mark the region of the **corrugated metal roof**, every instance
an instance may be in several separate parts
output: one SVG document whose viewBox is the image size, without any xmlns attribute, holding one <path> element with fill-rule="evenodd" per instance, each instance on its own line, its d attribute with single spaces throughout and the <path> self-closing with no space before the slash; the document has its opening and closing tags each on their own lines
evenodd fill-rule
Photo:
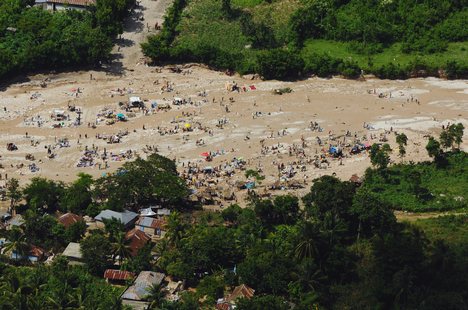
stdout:
<svg viewBox="0 0 468 310">
<path fill-rule="evenodd" d="M 145 300 L 148 294 L 149 294 L 148 289 L 153 285 L 160 285 L 164 279 L 165 275 L 161 273 L 149 271 L 142 271 L 138 276 L 133 285 L 126 290 L 122 296 L 122 299 L 137 300 Z"/>
<path fill-rule="evenodd" d="M 149 217 L 140 217 L 136 224 L 145 227 L 147 227 L 155 229 L 157 228 L 162 229 L 166 226 L 166 221 L 163 219 L 157 219 Z"/>
<path fill-rule="evenodd" d="M 73 213 L 66 213 L 61 216 L 58 219 L 59 222 L 66 227 L 68 227 L 80 221 L 83 221 L 83 218 L 80 216 Z"/>
<path fill-rule="evenodd" d="M 138 230 L 135 228 L 127 232 L 125 238 L 130 241 L 129 248 L 130 246 L 132 256 L 136 256 L 137 255 L 139 250 L 145 246 L 151 239 L 152 238 L 142 231 Z"/>
<path fill-rule="evenodd" d="M 130 211 L 118 212 L 106 209 L 102 211 L 94 218 L 99 221 L 103 221 L 105 219 L 110 219 L 114 218 L 121 221 L 124 225 L 126 225 L 138 216 L 138 214 Z"/>
<path fill-rule="evenodd" d="M 106 269 L 104 273 L 104 278 L 106 279 L 120 281 L 130 279 L 134 277 L 135 275 L 134 273 L 126 271 L 110 269 Z"/>
</svg>

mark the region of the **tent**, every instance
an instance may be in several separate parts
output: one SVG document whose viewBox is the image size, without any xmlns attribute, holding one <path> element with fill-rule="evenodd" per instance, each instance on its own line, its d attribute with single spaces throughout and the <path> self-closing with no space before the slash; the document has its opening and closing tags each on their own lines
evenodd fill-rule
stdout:
<svg viewBox="0 0 468 310">
<path fill-rule="evenodd" d="M 122 121 L 126 120 L 126 118 L 124 114 L 123 113 L 119 113 L 116 115 L 118 120 Z"/>
</svg>

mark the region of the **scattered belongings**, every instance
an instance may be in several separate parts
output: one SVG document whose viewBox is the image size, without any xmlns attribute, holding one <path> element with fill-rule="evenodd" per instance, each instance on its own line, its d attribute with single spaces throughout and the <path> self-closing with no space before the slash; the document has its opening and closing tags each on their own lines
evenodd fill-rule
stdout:
<svg viewBox="0 0 468 310">
<path fill-rule="evenodd" d="M 7 150 L 10 151 L 14 151 L 18 150 L 18 147 L 13 143 L 7 143 Z"/>
</svg>

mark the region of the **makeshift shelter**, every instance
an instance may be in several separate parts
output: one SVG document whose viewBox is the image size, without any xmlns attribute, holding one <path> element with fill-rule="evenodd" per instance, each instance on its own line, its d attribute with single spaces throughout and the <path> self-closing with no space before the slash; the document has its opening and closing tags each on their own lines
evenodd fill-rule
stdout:
<svg viewBox="0 0 468 310">
<path fill-rule="evenodd" d="M 141 98 L 139 97 L 130 97 L 129 100 L 129 106 L 132 107 L 142 107 L 144 104 Z"/>
</svg>

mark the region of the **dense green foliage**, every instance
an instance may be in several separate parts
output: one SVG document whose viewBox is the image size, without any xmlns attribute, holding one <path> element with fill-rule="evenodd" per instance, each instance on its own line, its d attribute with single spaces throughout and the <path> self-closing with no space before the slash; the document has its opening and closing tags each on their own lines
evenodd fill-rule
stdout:
<svg viewBox="0 0 468 310">
<path fill-rule="evenodd" d="M 52 266 L 39 266 L 35 268 L 23 267 L 11 267 L 0 263 L 0 308 L 5 309 L 16 309 L 20 310 L 33 309 L 123 309 L 119 297 L 121 291 L 106 284 L 104 280 L 93 277 L 80 268 L 67 266 L 67 261 L 62 258 L 55 261 Z"/>
<path fill-rule="evenodd" d="M 350 182 L 342 182 L 332 177 L 323 177 L 315 181 L 310 192 L 304 199 L 305 208 L 303 212 L 296 210 L 293 196 L 279 196 L 273 201 L 253 198 L 250 208 L 242 209 L 234 205 L 223 211 L 221 215 L 211 214 L 203 216 L 193 224 L 184 223 L 182 216 L 175 217 L 168 233 L 179 235 L 177 239 L 169 238 L 161 251 L 161 258 L 157 265 L 168 273 L 188 280 L 189 284 L 197 286 L 196 298 L 204 298 L 203 307 L 213 306 L 216 299 L 220 297 L 222 287 L 230 287 L 244 283 L 256 290 L 255 298 L 238 302 L 239 309 L 289 309 L 288 302 L 293 302 L 298 309 L 322 308 L 333 309 L 375 308 L 438 309 L 442 303 L 452 309 L 465 308 L 467 301 L 466 288 L 468 283 L 463 274 L 468 271 L 468 262 L 460 253 L 466 252 L 467 244 L 463 244 L 466 219 L 445 219 L 447 226 L 458 227 L 449 230 L 462 239 L 456 244 L 461 252 L 457 252 L 453 243 L 447 246 L 443 240 L 449 232 L 429 242 L 423 232 L 412 225 L 398 223 L 388 205 L 365 187 L 357 189 Z M 293 210 L 285 221 L 274 215 L 281 210 Z M 265 208 L 270 208 L 272 215 L 265 212 Z"/>
<path fill-rule="evenodd" d="M 406 78 L 410 76 L 439 75 L 439 69 L 444 69 L 444 75 L 450 78 L 464 78 L 468 71 L 466 45 L 468 32 L 465 26 L 468 16 L 465 1 L 420 1 L 400 0 L 388 1 L 366 0 L 337 1 L 329 0 L 322 1 L 312 0 L 293 1 L 279 0 L 274 1 L 186 0 L 177 0 L 168 12 L 162 33 L 149 38 L 142 46 L 144 53 L 157 62 L 172 61 L 179 62 L 196 61 L 205 63 L 217 69 L 235 70 L 241 73 L 257 72 L 267 78 L 289 79 L 311 74 L 322 76 L 340 74 L 352 78 L 358 77 L 363 69 L 384 78 Z M 314 43 L 326 42 L 325 48 Z"/>
<path fill-rule="evenodd" d="M 0 307 L 19 309 L 53 309 L 57 308 L 120 309 L 119 291 L 97 279 L 106 268 L 118 268 L 135 272 L 146 270 L 161 271 L 197 289 L 184 292 L 178 302 L 165 301 L 160 287 L 152 287 L 148 292 L 152 309 L 189 309 L 210 308 L 237 285 L 246 284 L 255 290 L 255 297 L 236 302 L 239 309 L 289 309 L 292 302 L 299 309 L 321 308 L 330 309 L 465 309 L 468 305 L 467 215 L 443 217 L 410 223 L 398 223 L 391 209 L 412 204 L 422 209 L 439 204 L 431 196 L 441 191 L 446 194 L 445 206 L 460 192 L 464 199 L 458 199 L 459 203 L 466 201 L 466 153 L 461 151 L 443 152 L 440 143 L 436 151 L 440 158 L 432 163 L 388 165 L 387 159 L 376 169 L 369 169 L 361 186 L 329 176 L 316 179 L 307 194 L 301 199 L 292 195 L 282 195 L 269 199 L 261 199 L 253 192 L 249 197 L 249 205 L 245 209 L 233 204 L 219 213 L 209 211 L 185 213 L 173 212 L 168 216 L 165 237 L 156 244 L 153 253 L 150 244 L 131 257 L 124 225 L 115 219 L 104 221 L 105 228 L 92 230 L 84 237 L 85 226 L 63 228 L 49 212 L 66 208 L 87 212 L 91 206 L 105 207 L 125 185 L 131 197 L 115 207 L 130 209 L 135 203 L 161 203 L 170 207 L 184 200 L 186 193 L 185 183 L 177 177 L 175 162 L 158 155 L 152 155 L 146 160 L 139 159 L 126 165 L 115 174 L 93 181 L 91 177 L 83 174 L 73 183 L 68 186 L 43 179 L 34 179 L 24 190 L 30 204 L 18 210 L 23 212 L 24 224 L 7 231 L 0 231 L 7 241 L 0 257 Z M 69 267 L 63 257 L 57 257 L 51 266 L 20 267 L 31 264 L 25 257 L 31 245 L 39 245 L 58 254 L 69 241 L 79 242 L 85 266 L 81 268 Z M 452 147 L 456 146 L 460 129 L 452 128 Z M 71 196 L 79 187 L 86 193 L 74 200 Z M 23 257 L 11 258 L 13 251 Z M 386 148 L 374 148 L 376 154 Z M 169 184 L 157 185 L 168 180 Z"/>
<path fill-rule="evenodd" d="M 389 204 L 393 209 L 417 212 L 459 209 L 467 206 L 468 196 L 466 189 L 468 182 L 468 158 L 465 152 L 445 153 L 443 165 L 435 162 L 430 162 L 403 164 L 398 164 L 388 167 L 385 171 L 369 170 L 366 173 L 364 186 L 379 196 L 381 200 Z M 440 154 L 438 147 L 437 154 Z"/>
<path fill-rule="evenodd" d="M 116 34 L 122 32 L 122 22 L 134 0 L 121 0 L 117 1 L 105 0 L 98 0 L 96 6 L 89 11 L 75 11 L 67 10 L 53 13 L 39 8 L 28 6 L 28 1 L 12 0 L 0 0 L 0 78 L 18 73 L 44 69 L 59 69 L 81 65 L 97 65 L 99 61 L 108 59 L 112 46 L 112 40 Z"/>
</svg>

